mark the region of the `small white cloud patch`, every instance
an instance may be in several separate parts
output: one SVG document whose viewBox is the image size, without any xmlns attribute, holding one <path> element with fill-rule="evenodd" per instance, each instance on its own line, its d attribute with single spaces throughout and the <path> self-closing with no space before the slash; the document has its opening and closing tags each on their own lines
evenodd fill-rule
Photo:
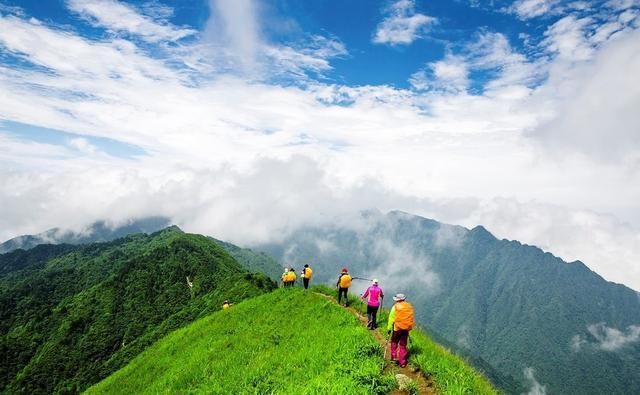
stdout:
<svg viewBox="0 0 640 395">
<path fill-rule="evenodd" d="M 98 152 L 98 149 L 85 138 L 77 137 L 79 138 L 73 138 L 68 141 L 68 145 L 73 148 L 83 153 L 88 154 L 94 154 Z"/>
<path fill-rule="evenodd" d="M 415 4 L 414 0 L 399 0 L 388 8 L 386 17 L 378 26 L 372 42 L 379 44 L 388 44 L 395 45 L 402 44 L 406 45 L 421 37 L 424 31 L 427 26 L 436 22 L 436 18 L 415 12 Z"/>
<path fill-rule="evenodd" d="M 629 344 L 634 343 L 640 340 L 640 326 L 630 325 L 625 332 L 615 328 L 609 327 L 604 323 L 599 323 L 588 326 L 588 330 L 598 342 L 598 348 L 605 351 L 616 351 Z"/>
<path fill-rule="evenodd" d="M 163 21 L 154 20 L 153 18 L 143 15 L 132 7 L 115 0 L 68 0 L 67 4 L 70 9 L 97 26 L 103 26 L 115 32 L 127 32 L 139 36 L 146 41 L 151 42 L 157 42 L 166 40 L 171 41 L 176 41 L 182 38 L 195 34 L 195 30 L 177 27 Z M 165 6 L 161 8 L 162 14 L 166 16 L 170 15 L 172 10 Z"/>
<path fill-rule="evenodd" d="M 634 325 L 628 326 L 625 331 L 608 326 L 603 322 L 587 326 L 587 330 L 595 340 L 595 342 L 589 342 L 584 335 L 576 335 L 571 338 L 570 345 L 573 352 L 578 352 L 588 346 L 597 350 L 613 352 L 618 351 L 630 344 L 640 341 L 640 326 Z"/>
<path fill-rule="evenodd" d="M 546 386 L 542 385 L 536 380 L 535 375 L 535 371 L 532 367 L 528 367 L 524 369 L 524 373 L 525 377 L 530 384 L 530 388 L 528 392 L 522 395 L 546 395 Z"/>
<path fill-rule="evenodd" d="M 517 15 L 520 19 L 525 20 L 550 14 L 555 6 L 559 5 L 560 1 L 558 0 L 518 0 L 511 6 L 509 10 Z"/>
</svg>

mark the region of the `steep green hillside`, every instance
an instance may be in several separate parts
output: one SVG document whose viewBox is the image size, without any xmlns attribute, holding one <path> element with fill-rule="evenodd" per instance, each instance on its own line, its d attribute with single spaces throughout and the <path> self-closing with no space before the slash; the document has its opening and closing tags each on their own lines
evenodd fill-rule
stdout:
<svg viewBox="0 0 640 395">
<path fill-rule="evenodd" d="M 120 367 L 166 333 L 220 308 L 222 301 L 227 298 L 237 301 L 269 291 L 275 286 L 265 275 L 249 273 L 220 247 L 203 236 L 185 234 L 175 227 L 150 235 L 134 235 L 112 242 L 75 247 L 71 252 L 49 259 L 36 259 L 25 270 L 13 270 L 0 279 L 0 303 L 3 307 L 0 313 L 1 355 L 0 390 L 7 393 L 77 393 Z"/>
<path fill-rule="evenodd" d="M 368 212 L 346 224 L 301 229 L 278 244 L 253 247 L 275 257 L 313 263 L 316 282 L 336 282 L 339 267 L 346 264 L 354 275 L 369 278 L 378 277 L 388 295 L 398 291 L 406 293 L 414 304 L 420 322 L 476 361 L 486 361 L 500 373 L 495 382 L 509 392 L 519 394 L 526 391 L 533 381 L 524 372 L 534 372 L 534 378 L 552 394 L 621 394 L 640 393 L 640 344 L 634 334 L 640 324 L 640 298 L 638 293 L 624 286 L 607 282 L 580 262 L 567 263 L 537 248 L 506 240 L 498 240 L 481 226 L 470 230 L 399 212 L 386 214 Z M 354 283 L 356 289 L 364 283 Z"/>
<path fill-rule="evenodd" d="M 331 301 L 308 291 L 293 288 L 279 290 L 233 306 L 230 310 L 215 313 L 169 335 L 141 354 L 125 367 L 88 390 L 88 394 L 117 394 L 126 393 L 147 394 L 170 393 L 243 394 L 387 394 L 395 385 L 393 377 L 380 375 L 382 352 L 380 346 L 354 316 Z"/>
</svg>

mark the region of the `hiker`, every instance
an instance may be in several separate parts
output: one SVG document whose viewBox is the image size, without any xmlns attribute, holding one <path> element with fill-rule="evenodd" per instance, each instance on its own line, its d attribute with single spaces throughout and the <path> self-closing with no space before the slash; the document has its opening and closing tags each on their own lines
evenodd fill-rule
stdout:
<svg viewBox="0 0 640 395">
<path fill-rule="evenodd" d="M 282 285 L 284 288 L 288 287 L 288 276 L 289 270 L 285 267 L 283 274 L 281 275 Z"/>
<path fill-rule="evenodd" d="M 377 314 L 378 310 L 381 305 L 381 301 L 384 297 L 384 294 L 381 288 L 379 287 L 377 278 L 372 280 L 372 285 L 368 287 L 364 293 L 361 297 L 364 300 L 368 295 L 367 307 L 368 329 L 373 330 L 377 328 Z"/>
<path fill-rule="evenodd" d="M 223 303 L 223 307 L 222 305 L 223 310 L 228 310 L 232 304 L 227 300 L 226 299 Z"/>
<path fill-rule="evenodd" d="M 347 268 L 343 267 L 340 275 L 336 285 L 338 289 L 338 304 L 342 303 L 341 302 L 342 296 L 344 296 L 345 306 L 348 306 L 348 288 L 351 286 L 352 278 L 349 274 Z"/>
<path fill-rule="evenodd" d="M 394 303 L 389 315 L 387 329 L 387 333 L 391 335 L 391 357 L 392 361 L 397 362 L 400 367 L 405 367 L 407 363 L 407 343 L 410 331 L 414 325 L 414 316 L 413 307 L 410 303 L 406 302 L 406 296 L 400 293 L 393 297 Z M 392 329 L 393 333 L 391 334 Z"/>
<path fill-rule="evenodd" d="M 288 285 L 289 287 L 293 287 L 295 284 L 297 277 L 294 268 L 290 268 L 290 269 L 287 275 Z"/>
<path fill-rule="evenodd" d="M 310 268 L 308 264 L 305 264 L 301 274 L 302 274 L 304 289 L 308 289 L 309 283 L 310 280 L 313 274 L 313 272 L 311 268 Z"/>
</svg>

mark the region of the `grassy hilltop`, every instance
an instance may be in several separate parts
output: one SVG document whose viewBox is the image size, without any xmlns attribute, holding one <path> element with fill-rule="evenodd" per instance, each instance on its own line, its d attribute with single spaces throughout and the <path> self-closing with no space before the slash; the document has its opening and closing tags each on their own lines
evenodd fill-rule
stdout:
<svg viewBox="0 0 640 395">
<path fill-rule="evenodd" d="M 309 291 L 295 289 L 282 289 L 243 302 L 226 311 L 217 312 L 169 335 L 138 356 L 127 366 L 88 390 L 87 394 L 118 394 L 123 392 L 149 394 L 200 393 L 205 394 L 388 394 L 396 388 L 393 369 L 381 373 L 383 348 L 353 314 L 328 299 Z M 411 360 L 424 371 L 435 376 L 438 394 L 497 394 L 489 383 L 462 360 L 435 344 L 420 331 L 414 331 L 414 342 L 411 349 L 415 357 Z"/>
<path fill-rule="evenodd" d="M 332 394 L 386 394 L 394 387 L 394 378 L 380 374 L 382 354 L 378 344 L 356 318 L 332 302 L 310 292 L 299 289 L 282 289 L 235 305 L 229 310 L 215 313 L 169 335 L 137 357 L 127 366 L 89 390 L 87 394 L 143 393 L 147 394 L 202 393 L 227 394 L 233 393 Z"/>
</svg>

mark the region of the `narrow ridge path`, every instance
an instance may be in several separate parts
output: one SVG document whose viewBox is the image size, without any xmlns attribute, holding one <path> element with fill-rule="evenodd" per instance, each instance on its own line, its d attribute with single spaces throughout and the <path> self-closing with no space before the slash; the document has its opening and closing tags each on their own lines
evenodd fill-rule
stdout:
<svg viewBox="0 0 640 395">
<path fill-rule="evenodd" d="M 391 362 L 391 358 L 389 350 L 386 351 L 384 373 L 403 374 L 418 384 L 418 394 L 431 395 L 437 394 L 433 380 L 431 376 L 426 377 L 418 368 L 410 364 L 403 368 Z M 353 307 L 347 307 L 339 305 L 349 311 L 357 317 L 362 324 L 367 325 L 367 316 Z M 373 336 L 383 348 L 388 347 L 387 340 L 379 330 L 370 330 Z M 338 304 L 335 298 L 319 292 L 314 293 L 332 301 L 333 303 Z M 410 394 L 405 390 L 394 389 L 389 395 Z"/>
</svg>

